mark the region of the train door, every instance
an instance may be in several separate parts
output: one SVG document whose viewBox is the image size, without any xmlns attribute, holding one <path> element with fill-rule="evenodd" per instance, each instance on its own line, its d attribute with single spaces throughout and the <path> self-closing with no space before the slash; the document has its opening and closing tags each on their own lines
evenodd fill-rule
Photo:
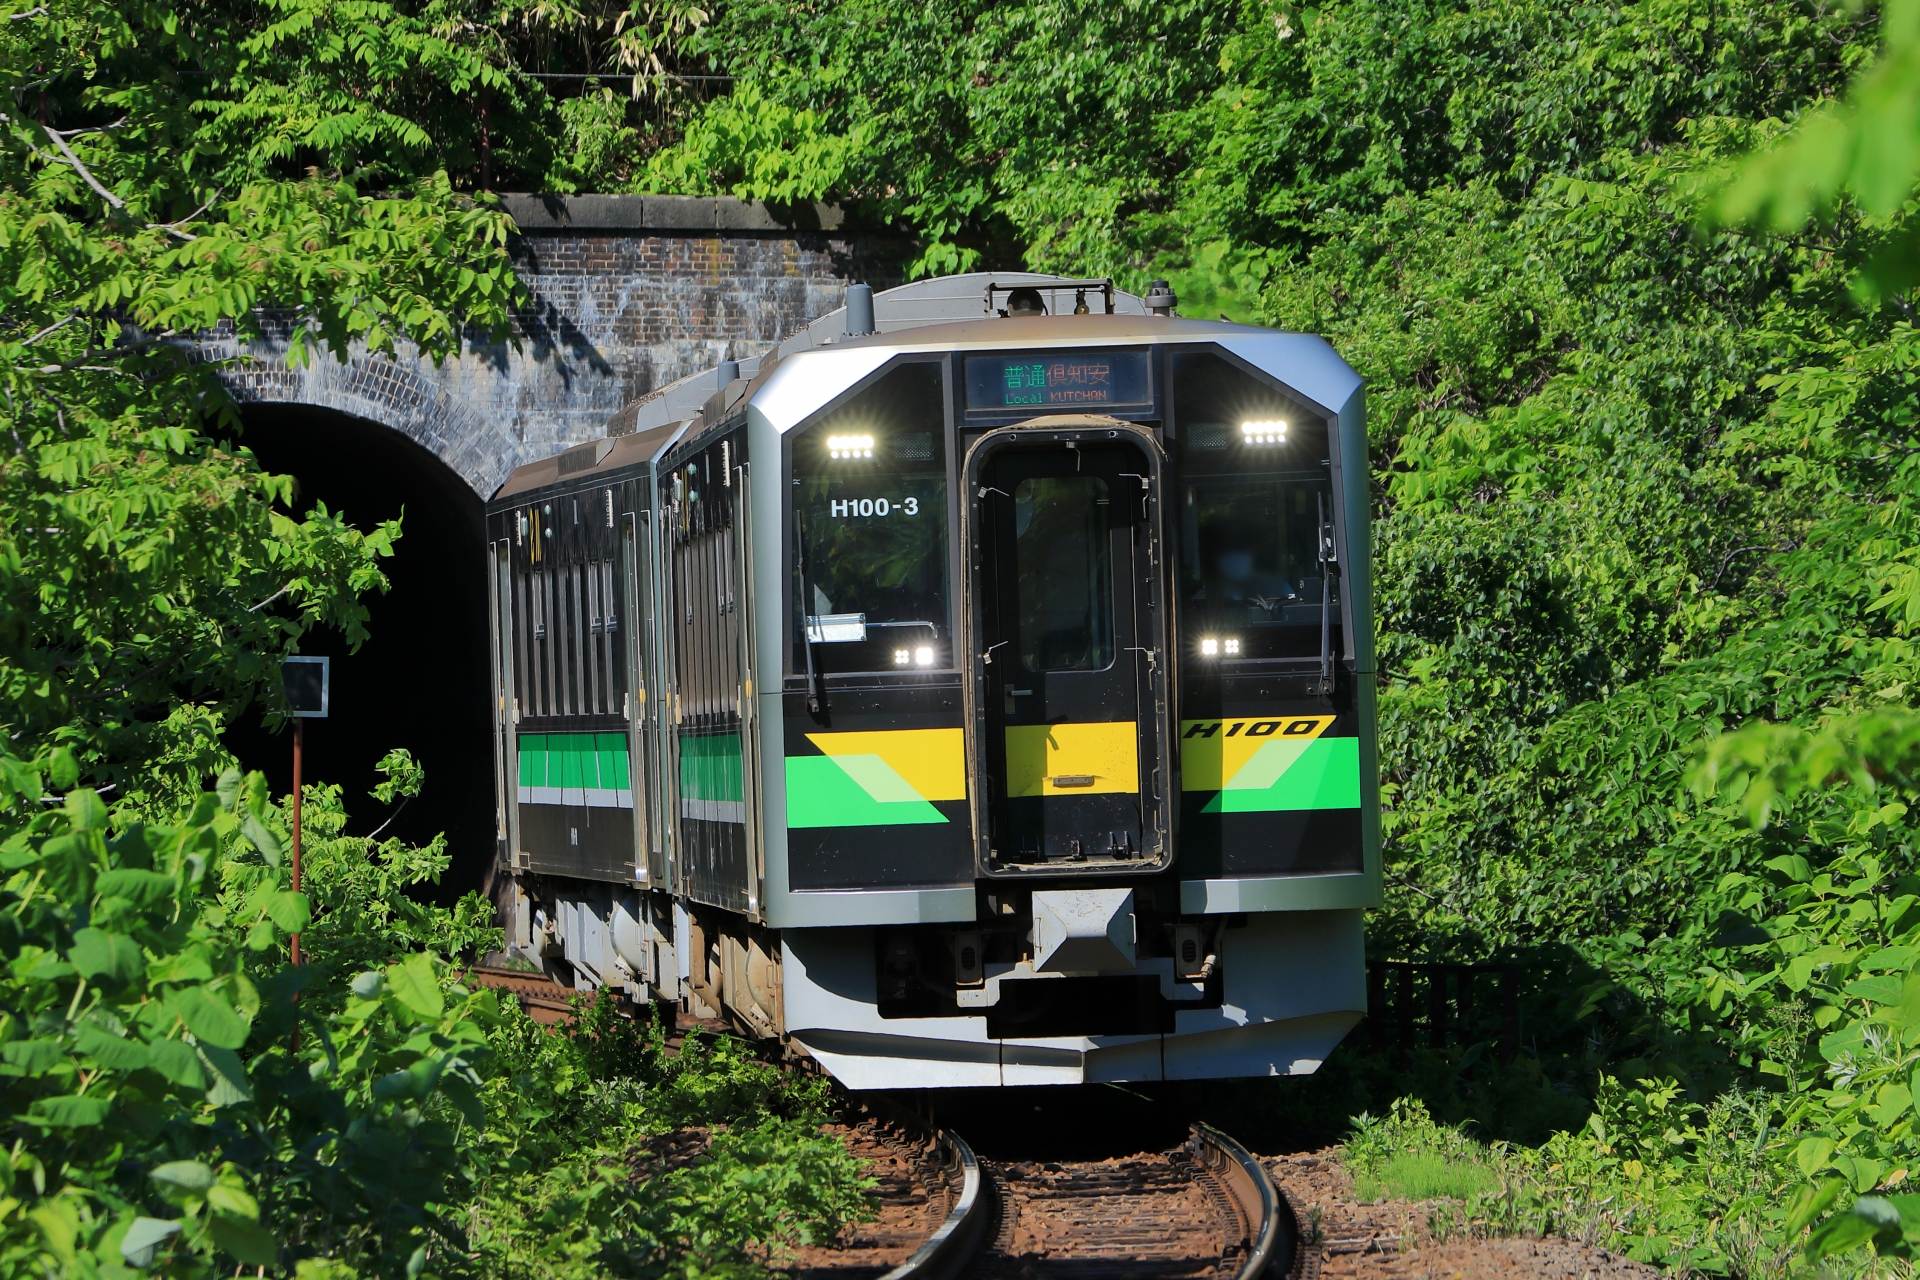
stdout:
<svg viewBox="0 0 1920 1280">
<path fill-rule="evenodd" d="M 974 656 L 972 753 L 977 782 L 976 830 L 984 874 L 1135 872 L 1165 865 L 1170 855 L 1168 800 L 1169 769 L 1164 622 L 1166 613 L 1157 528 L 1162 453 L 1149 433 L 1114 419 L 1053 419 L 1041 430 L 1027 425 L 990 432 L 975 444 L 968 457 L 970 626 Z"/>
<path fill-rule="evenodd" d="M 518 847 L 518 762 L 515 737 L 518 703 L 512 676 L 514 667 L 513 650 L 511 542 L 503 540 L 490 547 L 489 586 L 491 658 L 494 699 L 494 766 L 496 798 L 496 837 L 499 854 L 506 865 L 512 866 Z"/>
<path fill-rule="evenodd" d="M 654 760 L 648 733 L 649 709 L 655 693 L 643 652 L 653 624 L 652 610 L 647 609 L 636 513 L 628 512 L 622 516 L 620 558 L 625 613 L 630 621 L 623 646 L 627 670 L 629 755 L 631 760 L 635 841 L 634 856 L 635 880 L 649 884 L 654 878 L 658 844 L 657 806 L 653 803 Z"/>
</svg>

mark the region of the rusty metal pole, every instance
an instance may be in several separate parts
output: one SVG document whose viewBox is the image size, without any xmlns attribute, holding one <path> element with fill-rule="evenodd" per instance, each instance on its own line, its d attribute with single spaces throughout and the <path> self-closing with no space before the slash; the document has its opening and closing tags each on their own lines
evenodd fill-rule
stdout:
<svg viewBox="0 0 1920 1280">
<path fill-rule="evenodd" d="M 304 720 L 296 718 L 293 725 L 292 825 L 292 890 L 297 893 L 302 890 L 302 832 L 301 828 L 302 786 L 302 763 L 304 728 Z M 300 933 L 294 932 L 291 943 L 291 962 L 296 966 L 301 964 Z"/>
</svg>

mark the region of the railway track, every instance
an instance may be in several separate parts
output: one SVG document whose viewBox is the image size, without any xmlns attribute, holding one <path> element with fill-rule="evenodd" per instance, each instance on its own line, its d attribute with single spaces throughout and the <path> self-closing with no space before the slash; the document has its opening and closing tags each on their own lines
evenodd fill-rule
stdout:
<svg viewBox="0 0 1920 1280">
<path fill-rule="evenodd" d="M 1091 1280 L 1280 1280 L 1294 1265 L 1294 1216 L 1257 1162 L 1232 1139 L 1204 1125 L 1194 1125 L 1189 1142 L 1172 1150 L 1097 1161 L 978 1160 L 959 1137 L 942 1131 L 929 1147 L 945 1176 L 928 1179 L 925 1157 L 915 1166 L 923 1183 L 945 1182 L 941 1192 L 921 1193 L 921 1203 L 942 1194 L 948 1211 L 913 1254 L 884 1272 L 884 1280 L 1015 1280 L 1055 1275 Z M 898 1215 L 885 1209 L 892 1229 L 865 1229 L 857 1248 L 814 1252 L 795 1271 L 809 1278 L 882 1276 L 874 1246 L 898 1242 Z M 880 1169 L 883 1205 L 901 1198 L 902 1162 Z"/>
</svg>

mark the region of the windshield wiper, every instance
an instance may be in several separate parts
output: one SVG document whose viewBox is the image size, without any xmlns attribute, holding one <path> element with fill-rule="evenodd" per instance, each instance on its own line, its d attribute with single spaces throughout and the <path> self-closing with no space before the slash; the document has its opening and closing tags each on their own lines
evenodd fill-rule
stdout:
<svg viewBox="0 0 1920 1280">
<path fill-rule="evenodd" d="M 801 593 L 803 642 L 808 682 L 808 708 L 810 713 L 817 715 L 831 708 L 825 694 L 823 674 L 816 667 L 812 626 L 807 625 L 807 608 L 809 601 L 808 561 L 804 525 L 796 520 L 796 554 Z"/>
<path fill-rule="evenodd" d="M 1318 552 L 1322 581 L 1321 654 L 1321 674 L 1318 686 L 1313 692 L 1321 696 L 1330 696 L 1333 692 L 1333 658 L 1331 646 L 1331 630 L 1332 576 L 1338 569 L 1334 526 L 1330 518 L 1326 493 L 1317 493 L 1319 514 L 1319 547 Z"/>
</svg>

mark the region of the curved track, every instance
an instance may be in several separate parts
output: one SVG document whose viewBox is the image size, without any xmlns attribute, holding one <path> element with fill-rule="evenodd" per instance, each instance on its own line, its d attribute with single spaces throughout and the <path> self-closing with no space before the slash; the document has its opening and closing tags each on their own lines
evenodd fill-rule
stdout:
<svg viewBox="0 0 1920 1280">
<path fill-rule="evenodd" d="M 984 1181 L 991 1194 L 983 1198 L 980 1213 L 991 1216 L 991 1237 L 984 1232 L 978 1250 L 949 1269 L 895 1273 L 900 1276 L 963 1276 L 978 1280 L 1059 1275 L 1082 1280 L 1182 1280 L 1208 1278 L 1247 1280 L 1284 1274 L 1293 1255 L 1293 1217 L 1258 1164 L 1231 1138 L 1197 1124 L 1188 1143 L 1171 1151 L 1098 1161 L 984 1161 Z"/>
</svg>

